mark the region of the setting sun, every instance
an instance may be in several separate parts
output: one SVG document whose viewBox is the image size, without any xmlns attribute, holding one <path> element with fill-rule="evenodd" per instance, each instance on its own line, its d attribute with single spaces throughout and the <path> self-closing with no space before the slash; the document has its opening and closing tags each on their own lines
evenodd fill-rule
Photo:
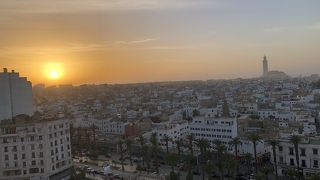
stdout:
<svg viewBox="0 0 320 180">
<path fill-rule="evenodd" d="M 55 80 L 62 78 L 63 73 L 63 69 L 61 64 L 59 63 L 49 63 L 45 65 L 44 72 L 48 79 Z"/>
<path fill-rule="evenodd" d="M 49 72 L 49 77 L 52 79 L 58 79 L 60 76 L 59 72 L 55 70 L 51 70 L 50 74 Z"/>
</svg>

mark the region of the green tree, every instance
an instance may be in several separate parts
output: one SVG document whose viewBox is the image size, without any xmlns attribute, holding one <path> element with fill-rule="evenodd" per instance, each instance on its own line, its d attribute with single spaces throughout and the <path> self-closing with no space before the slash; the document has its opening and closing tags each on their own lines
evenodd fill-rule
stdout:
<svg viewBox="0 0 320 180">
<path fill-rule="evenodd" d="M 268 166 L 264 166 L 261 170 L 260 173 L 261 171 L 264 175 L 264 179 L 267 180 L 268 180 L 268 176 L 270 172 L 271 174 L 272 170 L 272 167 Z"/>
<path fill-rule="evenodd" d="M 133 166 L 132 157 L 132 143 L 133 143 L 131 139 L 126 139 L 125 141 L 127 153 L 128 153 L 130 162 L 130 165 Z"/>
<path fill-rule="evenodd" d="M 276 178 L 278 178 L 278 174 L 277 163 L 276 147 L 278 146 L 279 142 L 278 140 L 274 139 L 270 139 L 269 141 L 268 139 L 268 143 L 272 146 L 272 152 L 274 164 L 274 167 Z"/>
<path fill-rule="evenodd" d="M 148 168 L 150 168 L 151 154 L 151 150 L 149 146 L 147 145 L 143 145 L 141 150 L 142 154 L 143 163 L 143 167 L 145 167 L 145 163 L 146 163 Z"/>
<path fill-rule="evenodd" d="M 208 160 L 205 166 L 205 171 L 207 175 L 208 179 L 208 180 L 212 180 L 212 178 L 211 174 L 214 167 L 213 163 L 209 160 Z"/>
<path fill-rule="evenodd" d="M 235 156 L 237 167 L 237 175 L 239 172 L 239 168 L 238 163 L 239 165 L 238 160 L 238 148 L 241 144 L 242 146 L 242 143 L 239 137 L 236 137 L 234 138 L 229 142 L 230 146 L 234 147 L 235 152 Z"/>
<path fill-rule="evenodd" d="M 221 142 L 223 141 L 217 140 L 216 140 L 212 143 L 214 143 L 214 148 L 217 152 L 217 166 L 219 170 L 220 174 L 220 179 L 223 179 L 224 177 L 224 170 L 225 166 L 224 161 L 225 159 L 224 158 L 226 150 L 226 146 Z"/>
<path fill-rule="evenodd" d="M 151 148 L 152 156 L 154 160 L 157 174 L 159 174 L 159 161 L 158 157 L 159 151 L 158 140 L 157 135 L 156 133 L 152 133 L 149 142 L 150 140 L 151 146 Z"/>
<path fill-rule="evenodd" d="M 253 143 L 254 152 L 255 168 L 255 172 L 257 173 L 258 171 L 257 164 L 258 166 L 257 161 L 257 154 L 256 149 L 257 143 L 261 141 L 261 138 L 258 134 L 254 133 L 250 133 L 248 136 L 248 140 L 251 141 L 252 145 Z"/>
<path fill-rule="evenodd" d="M 251 163 L 252 159 L 252 155 L 250 153 L 246 153 L 244 157 L 244 160 L 247 167 L 247 173 L 250 173 Z"/>
<path fill-rule="evenodd" d="M 284 170 L 284 175 L 288 177 L 289 177 L 290 180 L 293 180 L 297 177 L 299 177 L 299 172 L 295 169 L 287 168 L 289 169 Z"/>
<path fill-rule="evenodd" d="M 180 160 L 181 156 L 181 153 L 182 141 L 179 137 L 176 141 L 173 142 L 176 144 L 177 152 Z"/>
<path fill-rule="evenodd" d="M 171 172 L 174 173 L 175 173 L 174 171 L 174 167 L 175 167 L 178 161 L 178 157 L 177 154 L 171 153 L 170 153 L 166 156 L 166 160 L 168 164 L 171 168 Z"/>
<path fill-rule="evenodd" d="M 239 161 L 235 160 L 234 155 L 230 154 L 227 154 L 226 152 L 225 157 L 223 161 L 225 162 L 225 169 L 227 170 L 227 174 L 232 177 L 234 176 L 234 172 L 237 168 L 238 166 L 238 162 Z"/>
<path fill-rule="evenodd" d="M 145 162 L 143 150 L 143 148 L 146 142 L 145 138 L 141 135 L 140 134 L 137 140 L 140 146 L 140 156 L 142 159 L 142 165 L 144 168 L 145 163 L 144 165 Z"/>
<path fill-rule="evenodd" d="M 301 138 L 301 137 L 297 135 L 294 135 L 290 137 L 290 142 L 293 144 L 295 152 L 296 162 L 297 166 L 297 170 L 298 172 L 300 171 L 299 160 L 299 152 L 298 154 L 299 144 L 300 144 L 302 139 Z M 298 177 L 300 178 L 300 174 Z"/>
<path fill-rule="evenodd" d="M 124 156 L 125 150 L 123 146 L 124 146 L 124 144 L 123 140 L 119 140 L 117 144 L 118 146 L 118 151 L 120 155 L 121 167 L 122 171 L 124 171 Z"/>
<path fill-rule="evenodd" d="M 172 139 L 166 134 L 165 133 L 162 139 L 162 141 L 166 142 L 165 143 L 166 149 L 166 153 L 168 156 L 169 152 L 169 143 Z"/>
<path fill-rule="evenodd" d="M 186 138 L 188 142 L 188 148 L 190 152 L 190 154 L 193 158 L 194 155 L 193 144 L 195 140 L 195 138 L 194 134 L 188 134 L 186 137 Z"/>
<path fill-rule="evenodd" d="M 200 163 L 202 171 L 202 179 L 205 180 L 205 173 L 204 166 L 204 162 L 206 162 L 206 158 L 205 155 L 207 151 L 208 148 L 210 148 L 210 144 L 209 144 L 208 140 L 201 138 L 203 139 L 196 140 L 195 145 L 199 148 L 200 152 Z"/>
<path fill-rule="evenodd" d="M 192 113 L 193 117 L 199 116 L 200 114 L 200 112 L 196 109 L 194 109 Z"/>
</svg>

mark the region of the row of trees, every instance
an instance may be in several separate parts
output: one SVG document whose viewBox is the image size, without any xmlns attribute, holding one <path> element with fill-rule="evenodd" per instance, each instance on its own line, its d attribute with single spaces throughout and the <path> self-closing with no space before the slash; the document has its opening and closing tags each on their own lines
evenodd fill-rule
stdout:
<svg viewBox="0 0 320 180">
<path fill-rule="evenodd" d="M 166 148 L 164 153 L 167 164 L 171 166 L 170 179 L 174 179 L 175 175 L 174 168 L 179 161 L 183 159 L 187 165 L 188 174 L 187 179 L 191 180 L 193 176 L 192 173 L 193 166 L 197 163 L 201 170 L 203 180 L 208 176 L 209 180 L 214 169 L 218 169 L 220 178 L 223 179 L 227 169 L 227 175 L 233 175 L 234 172 L 239 173 L 239 165 L 238 150 L 241 145 L 241 140 L 237 137 L 231 140 L 227 146 L 217 139 L 211 144 L 207 139 L 196 139 L 194 135 L 188 135 L 184 141 L 180 139 L 173 141 L 168 136 L 164 135 L 161 140 L 165 143 Z M 142 161 L 139 165 L 141 169 L 145 168 L 150 169 L 152 161 L 155 168 L 156 173 L 159 173 L 159 164 L 161 149 L 158 143 L 158 138 L 156 133 L 153 133 L 148 141 L 141 135 L 138 137 L 136 142 L 139 146 L 139 155 Z M 247 166 L 247 171 L 251 170 L 252 158 L 254 161 L 254 169 L 257 175 L 262 173 L 266 179 L 271 170 L 266 167 L 261 168 L 258 172 L 257 144 L 263 139 L 257 134 L 251 133 L 247 135 L 248 140 L 253 144 L 253 159 L 251 154 L 245 154 L 242 163 Z M 302 178 L 299 160 L 299 155 L 298 151 L 301 140 L 301 136 L 293 135 L 290 140 L 294 147 L 296 159 L 296 168 L 293 173 L 291 168 L 286 171 L 288 176 L 295 177 L 299 179 Z M 122 170 L 124 170 L 124 154 L 127 153 L 130 159 L 130 163 L 132 166 L 132 140 L 127 139 L 125 140 L 119 140 L 118 145 L 118 151 L 121 157 Z M 277 166 L 277 158 L 276 149 L 279 145 L 279 141 L 275 139 L 271 139 L 267 141 L 272 147 L 274 166 L 273 170 L 277 178 L 278 175 Z M 176 153 L 171 153 L 169 150 L 169 142 L 175 143 Z M 227 153 L 227 147 L 233 147 L 235 153 L 234 155 Z M 189 150 L 187 154 L 182 153 L 182 147 L 185 147 Z M 199 151 L 199 156 L 195 156 L 194 151 L 195 146 Z"/>
</svg>

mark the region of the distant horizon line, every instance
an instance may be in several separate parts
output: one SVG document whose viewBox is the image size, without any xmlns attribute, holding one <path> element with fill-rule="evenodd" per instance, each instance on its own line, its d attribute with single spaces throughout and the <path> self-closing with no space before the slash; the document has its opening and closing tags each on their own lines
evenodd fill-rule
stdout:
<svg viewBox="0 0 320 180">
<path fill-rule="evenodd" d="M 38 83 L 34 85 L 33 86 L 33 87 L 41 85 L 43 85 L 47 88 L 48 87 L 52 87 L 71 86 L 78 87 L 88 85 L 98 85 L 96 86 L 103 85 L 128 85 L 143 84 L 147 84 L 166 83 L 170 83 L 189 82 L 195 82 L 200 81 L 198 82 L 213 81 L 223 81 L 242 80 L 250 80 L 259 79 L 263 80 L 264 79 L 261 75 L 260 77 L 255 77 L 245 78 L 241 77 L 235 78 L 215 79 L 205 79 L 203 80 L 199 79 L 181 80 L 172 80 L 154 81 L 137 82 L 119 83 L 92 83 L 74 84 L 70 84 L 66 83 L 64 84 L 48 85 L 48 86 L 44 83 Z M 310 77 L 314 75 L 320 76 L 318 75 L 320 74 L 310 74 L 312 75 L 307 75 L 289 76 L 289 79 L 301 78 Z"/>
</svg>

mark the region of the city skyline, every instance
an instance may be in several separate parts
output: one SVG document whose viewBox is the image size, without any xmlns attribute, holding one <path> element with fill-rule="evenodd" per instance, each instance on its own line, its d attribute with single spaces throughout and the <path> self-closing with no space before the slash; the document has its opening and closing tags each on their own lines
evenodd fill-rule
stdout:
<svg viewBox="0 0 320 180">
<path fill-rule="evenodd" d="M 16 1 L 6 0 L 1 2 L 0 32 L 2 39 L 0 43 L 0 60 L 2 67 L 17 70 L 36 84 L 41 83 L 52 85 L 64 84 L 125 83 L 189 80 L 225 79 L 261 77 L 261 63 L 264 53 L 268 57 L 270 69 L 278 69 L 292 76 L 317 74 L 320 63 L 318 49 L 320 37 L 318 1 L 303 2 L 299 1 L 243 1 L 239 3 L 235 1 L 213 1 L 203 0 L 199 1 L 181 0 L 168 1 L 150 0 L 138 0 L 133 3 L 126 0 L 117 1 L 87 0 L 81 0 L 76 2 L 68 0 L 54 2 L 34 0 L 29 0 L 27 4 Z"/>
</svg>

